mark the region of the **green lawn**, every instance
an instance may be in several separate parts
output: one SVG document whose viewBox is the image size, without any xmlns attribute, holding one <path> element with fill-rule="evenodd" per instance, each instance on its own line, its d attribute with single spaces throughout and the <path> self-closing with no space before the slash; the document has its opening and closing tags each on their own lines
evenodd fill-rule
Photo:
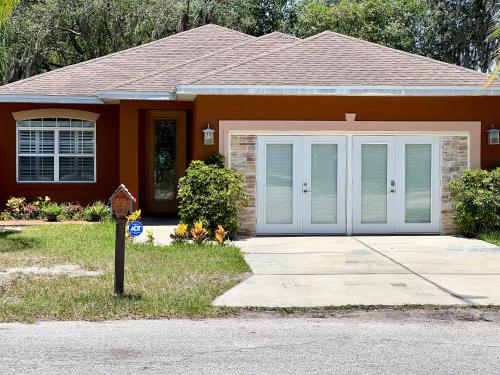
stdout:
<svg viewBox="0 0 500 375">
<path fill-rule="evenodd" d="M 126 244 L 125 297 L 113 296 L 114 223 L 85 224 L 50 225 L 27 227 L 21 232 L 0 233 L 0 273 L 8 268 L 36 266 L 48 267 L 64 264 L 76 264 L 87 270 L 103 270 L 104 275 L 96 277 L 82 277 L 17 275 L 11 279 L 0 276 L 0 321 L 31 321 L 45 319 L 82 319 L 89 320 L 133 318 L 190 317 L 209 317 L 227 314 L 231 310 L 212 307 L 210 301 L 238 282 L 244 272 L 250 271 L 237 247 L 220 247 L 213 245 L 175 245 L 163 247 L 153 247 L 148 245 Z"/>
<path fill-rule="evenodd" d="M 478 237 L 482 240 L 489 242 L 498 246 L 500 246 L 500 232 L 490 232 L 492 233 L 484 234 L 483 234 Z"/>
</svg>

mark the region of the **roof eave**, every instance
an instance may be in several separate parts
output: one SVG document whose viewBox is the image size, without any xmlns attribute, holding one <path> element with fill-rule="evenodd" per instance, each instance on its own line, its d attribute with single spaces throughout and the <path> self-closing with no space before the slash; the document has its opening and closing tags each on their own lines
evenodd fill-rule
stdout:
<svg viewBox="0 0 500 375">
<path fill-rule="evenodd" d="M 500 96 L 500 87 L 494 87 L 488 88 L 473 86 L 320 86 L 266 85 L 178 85 L 176 91 L 177 99 L 189 99 L 201 95 L 277 95 L 300 96 Z"/>
<path fill-rule="evenodd" d="M 156 92 L 144 92 L 126 91 L 115 90 L 111 91 L 102 91 L 99 96 L 103 101 L 110 104 L 113 103 L 117 103 L 122 100 L 140 100 L 163 101 L 168 101 L 176 99 L 175 93 L 170 92 L 166 91 Z"/>
<path fill-rule="evenodd" d="M 102 100 L 97 97 L 93 96 L 69 96 L 41 95 L 10 95 L 0 94 L 0 103 L 40 103 L 63 104 L 105 104 Z"/>
</svg>

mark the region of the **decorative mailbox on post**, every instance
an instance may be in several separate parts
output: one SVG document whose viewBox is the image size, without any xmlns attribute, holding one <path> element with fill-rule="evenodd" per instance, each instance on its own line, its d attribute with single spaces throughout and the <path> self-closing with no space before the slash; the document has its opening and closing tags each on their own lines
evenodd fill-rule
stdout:
<svg viewBox="0 0 500 375">
<path fill-rule="evenodd" d="M 114 217 L 116 222 L 115 241 L 115 267 L 114 290 L 115 294 L 122 295 L 124 292 L 124 273 L 125 251 L 125 229 L 127 221 L 127 216 L 133 213 L 136 200 L 129 192 L 125 185 L 121 184 L 118 188 L 112 195 L 110 199 L 110 214 Z"/>
<path fill-rule="evenodd" d="M 122 183 L 118 188 L 113 194 L 110 199 L 111 207 L 111 212 L 114 217 L 118 219 L 122 219 L 127 217 L 129 215 L 134 211 L 135 199 L 128 190 Z"/>
</svg>

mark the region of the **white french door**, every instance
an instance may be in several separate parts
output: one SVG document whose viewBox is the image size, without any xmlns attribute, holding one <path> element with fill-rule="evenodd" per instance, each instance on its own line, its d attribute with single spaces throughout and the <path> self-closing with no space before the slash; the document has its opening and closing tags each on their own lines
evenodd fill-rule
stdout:
<svg viewBox="0 0 500 375">
<path fill-rule="evenodd" d="M 346 136 L 261 136 L 258 143 L 258 173 L 259 177 L 258 188 L 258 233 L 345 233 L 346 227 L 345 205 L 346 167 Z"/>
<path fill-rule="evenodd" d="M 353 167 L 353 233 L 411 233 L 415 232 L 426 233 L 439 231 L 440 186 L 439 179 L 439 137 L 431 136 L 354 136 L 352 153 Z"/>
</svg>

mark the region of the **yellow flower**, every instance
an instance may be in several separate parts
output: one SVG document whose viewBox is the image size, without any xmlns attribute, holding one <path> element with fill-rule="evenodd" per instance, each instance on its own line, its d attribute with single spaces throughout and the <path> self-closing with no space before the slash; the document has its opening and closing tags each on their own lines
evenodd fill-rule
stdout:
<svg viewBox="0 0 500 375">
<path fill-rule="evenodd" d="M 203 229 L 203 223 L 200 221 L 194 223 L 194 230 L 197 232 L 201 232 Z"/>
<path fill-rule="evenodd" d="M 221 245 L 225 245 L 224 244 L 227 234 L 223 227 L 220 225 L 219 224 L 215 232 L 215 238 L 217 242 Z"/>
<path fill-rule="evenodd" d="M 177 227 L 176 231 L 179 236 L 184 237 L 186 235 L 188 227 L 187 224 L 179 224 Z"/>
</svg>

